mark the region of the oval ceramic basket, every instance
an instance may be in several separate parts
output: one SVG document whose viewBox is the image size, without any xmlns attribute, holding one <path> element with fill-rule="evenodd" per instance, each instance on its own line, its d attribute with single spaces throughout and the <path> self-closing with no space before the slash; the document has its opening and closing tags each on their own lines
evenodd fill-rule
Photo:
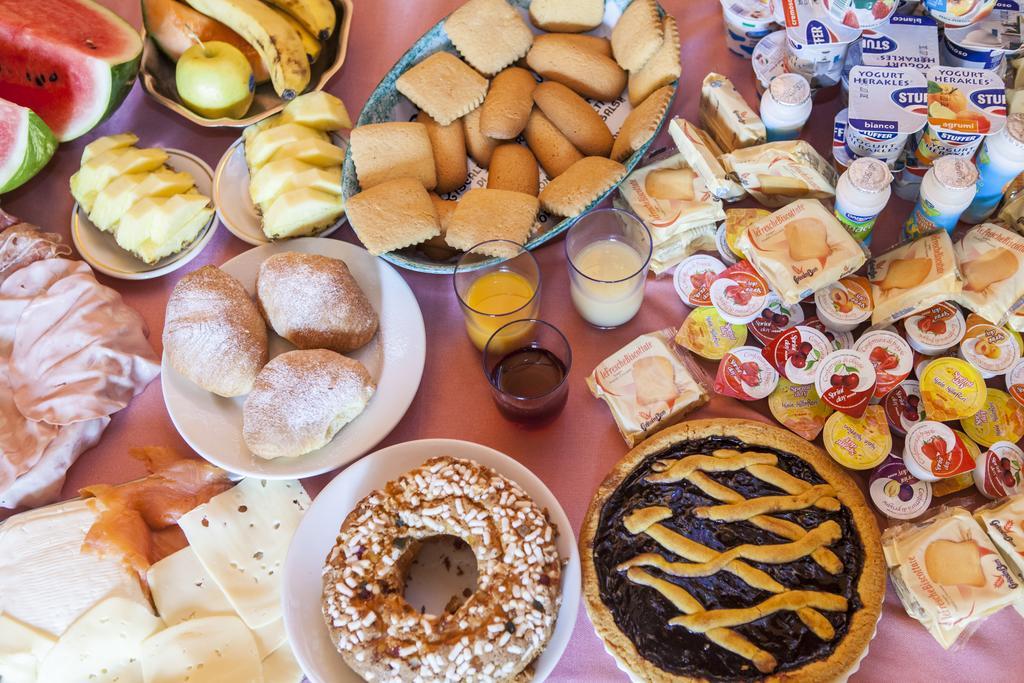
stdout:
<svg viewBox="0 0 1024 683">
<path fill-rule="evenodd" d="M 441 20 L 417 41 L 392 68 L 371 94 L 357 121 L 356 126 L 391 121 L 410 121 L 416 116 L 417 108 L 396 89 L 396 81 L 403 73 L 430 55 L 442 51 L 458 54 L 443 28 L 445 20 Z M 456 258 L 442 261 L 431 259 L 416 247 L 412 247 L 380 255 L 386 260 L 400 267 L 415 271 L 439 274 L 451 274 L 454 270 Z M 526 247 L 532 249 L 546 243 L 567 230 L 580 217 L 557 219 L 542 212 Z M 613 133 L 617 133 L 631 108 L 625 96 L 621 95 L 616 101 L 607 103 L 591 102 Z M 606 0 L 603 24 L 590 34 L 607 37 L 630 0 Z M 346 200 L 360 191 L 353 160 L 349 149 L 343 169 L 342 192 Z M 445 199 L 456 199 L 471 188 L 486 186 L 486 172 L 469 159 L 469 180 L 458 191 L 444 195 Z M 644 157 L 656 135 L 625 161 L 628 176 Z M 507 0 L 517 8 L 534 31 L 541 32 L 529 23 L 528 14 L 529 0 Z M 591 210 L 618 188 L 617 184 L 592 202 L 584 213 Z M 472 268 L 486 267 L 491 260 L 483 260 Z M 658 129 L 672 113 L 671 103 Z M 541 187 L 547 183 L 547 176 L 541 171 Z M 677 80 L 673 85 L 673 103 L 678 86 Z"/>
<path fill-rule="evenodd" d="M 224 118 L 208 119 L 192 111 L 182 104 L 178 95 L 175 80 L 175 62 L 162 52 L 143 27 L 141 32 L 144 45 L 139 77 L 144 90 L 160 104 L 198 125 L 205 127 L 245 127 L 280 112 L 285 103 L 276 93 L 269 82 L 257 86 L 253 103 L 245 117 L 238 119 Z M 321 55 L 311 67 L 310 87 L 307 91 L 322 90 L 330 79 L 342 66 L 346 57 L 353 10 L 353 0 L 332 0 L 337 12 L 338 22 L 335 32 L 323 46 Z"/>
</svg>

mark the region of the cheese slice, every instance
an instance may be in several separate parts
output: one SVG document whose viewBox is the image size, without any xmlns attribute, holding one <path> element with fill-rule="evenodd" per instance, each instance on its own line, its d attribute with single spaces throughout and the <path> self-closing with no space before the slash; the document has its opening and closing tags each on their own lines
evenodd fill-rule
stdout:
<svg viewBox="0 0 1024 683">
<path fill-rule="evenodd" d="M 0 614 L 0 680 L 4 683 L 36 683 L 39 664 L 53 646 L 56 641 L 51 635 L 32 627 L 4 614 Z"/>
<path fill-rule="evenodd" d="M 179 523 L 198 559 L 226 596 L 228 600 L 249 627 L 255 629 L 281 619 L 281 586 L 284 562 L 289 544 L 303 514 L 310 504 L 310 499 L 299 481 L 271 481 L 256 479 L 245 479 L 233 488 L 220 494 L 181 517 Z"/>
<path fill-rule="evenodd" d="M 264 683 L 301 683 L 304 675 L 289 644 L 285 642 L 263 661 L 263 677 Z"/>
<path fill-rule="evenodd" d="M 187 546 L 154 564 L 149 570 L 147 579 L 158 613 L 169 627 L 187 620 L 213 616 L 239 616 L 215 581 L 204 568 L 191 547 Z M 260 657 L 266 657 L 281 646 L 286 640 L 283 618 L 252 630 Z"/>
<path fill-rule="evenodd" d="M 140 602 L 146 601 L 137 576 L 117 560 L 80 552 L 87 532 L 97 518 L 97 512 L 84 500 L 75 500 L 41 508 L 13 516 L 0 526 L 0 611 L 28 625 L 58 637 L 80 616 L 105 597 L 116 595 Z"/>
<path fill-rule="evenodd" d="M 141 683 L 143 679 L 140 658 L 143 641 L 163 627 L 162 621 L 152 614 L 148 604 L 119 597 L 113 597 L 100 602 L 69 627 L 43 660 L 39 668 L 39 683 L 65 683 L 74 682 L 105 683 Z"/>
<path fill-rule="evenodd" d="M 239 618 L 234 616 L 215 616 L 184 621 L 152 636 L 142 644 L 141 665 L 144 683 L 222 683 L 228 681 L 235 683 L 263 683 L 262 666 L 251 632 Z"/>
</svg>

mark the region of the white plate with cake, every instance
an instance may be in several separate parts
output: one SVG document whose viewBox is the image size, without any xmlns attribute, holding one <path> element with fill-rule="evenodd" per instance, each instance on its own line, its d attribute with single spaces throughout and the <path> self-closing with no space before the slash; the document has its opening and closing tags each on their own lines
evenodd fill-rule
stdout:
<svg viewBox="0 0 1024 683">
<path fill-rule="evenodd" d="M 164 329 L 163 394 L 170 417 L 185 441 L 204 458 L 232 472 L 261 478 L 282 479 L 312 476 L 346 465 L 372 449 L 402 418 L 416 394 L 424 366 L 426 343 L 422 315 L 415 296 L 394 268 L 352 244 L 330 239 L 304 238 L 254 248 L 217 267 L 207 266 L 182 277 L 169 298 Z M 314 332 L 334 324 L 338 315 L 348 318 L 349 329 Z M 346 280 L 340 284 L 331 278 L 336 275 Z"/>
<path fill-rule="evenodd" d="M 394 665 L 400 678 L 455 679 L 472 675 L 467 667 L 492 665 L 490 676 L 509 679 L 532 666 L 532 681 L 546 680 L 563 654 L 575 624 L 580 598 L 580 559 L 569 521 L 556 498 L 538 477 L 509 456 L 482 445 L 457 440 L 430 439 L 398 444 L 378 451 L 340 473 L 316 498 L 295 534 L 285 564 L 283 603 L 285 626 L 299 663 L 312 683 L 359 681 L 364 679 L 347 662 L 363 667 L 362 674 L 383 672 L 372 667 Z M 374 653 L 373 647 L 391 647 L 374 637 L 374 624 L 390 623 L 388 609 L 397 609 L 412 619 L 401 649 Z M 415 645 L 420 622 L 461 632 L 473 657 L 456 650 L 462 637 L 452 637 L 455 648 L 442 652 L 436 640 Z M 511 522 L 513 533 L 501 535 L 507 557 L 479 562 L 489 548 L 488 539 L 471 537 L 488 523 L 501 530 L 509 514 L 523 512 Z M 324 614 L 326 610 L 358 613 L 358 621 L 329 629 Z M 395 511 L 394 526 L 372 513 L 383 506 Z M 373 538 L 364 549 L 355 548 L 358 558 L 346 556 L 364 533 Z M 347 575 L 352 567 L 368 569 L 362 586 Z M 478 558 L 452 540 L 452 535 L 473 542 Z M 525 557 L 537 559 L 521 569 L 514 546 L 525 548 Z M 501 494 L 493 504 L 485 504 L 497 481 Z M 363 641 L 350 642 L 345 635 L 362 629 Z M 328 565 L 328 590 L 324 590 L 325 561 Z M 344 641 L 344 656 L 335 644 Z M 514 606 L 524 600 L 525 612 Z"/>
</svg>

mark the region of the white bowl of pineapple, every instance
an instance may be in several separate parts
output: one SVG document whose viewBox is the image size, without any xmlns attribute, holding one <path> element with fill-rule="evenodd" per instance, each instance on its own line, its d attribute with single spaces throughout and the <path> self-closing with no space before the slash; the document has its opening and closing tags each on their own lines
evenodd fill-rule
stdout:
<svg viewBox="0 0 1024 683">
<path fill-rule="evenodd" d="M 279 114 L 247 127 L 240 138 L 228 149 L 218 164 L 214 179 L 214 195 L 220 220 L 237 238 L 254 245 L 296 237 L 325 236 L 337 230 L 345 221 L 344 204 L 341 194 L 341 170 L 348 143 L 338 132 L 352 128 L 350 118 L 341 100 L 325 92 L 317 91 L 302 95 L 289 102 Z"/>
</svg>

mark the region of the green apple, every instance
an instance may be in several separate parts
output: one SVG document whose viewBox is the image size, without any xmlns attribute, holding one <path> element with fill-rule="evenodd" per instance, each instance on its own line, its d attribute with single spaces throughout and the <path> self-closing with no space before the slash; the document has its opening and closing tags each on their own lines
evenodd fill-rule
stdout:
<svg viewBox="0 0 1024 683">
<path fill-rule="evenodd" d="M 179 58 L 176 68 L 176 85 L 180 98 L 189 109 L 207 118 L 240 118 L 246 113 L 253 99 L 255 82 L 250 64 L 242 52 L 232 45 L 217 40 L 191 46 Z"/>
</svg>

